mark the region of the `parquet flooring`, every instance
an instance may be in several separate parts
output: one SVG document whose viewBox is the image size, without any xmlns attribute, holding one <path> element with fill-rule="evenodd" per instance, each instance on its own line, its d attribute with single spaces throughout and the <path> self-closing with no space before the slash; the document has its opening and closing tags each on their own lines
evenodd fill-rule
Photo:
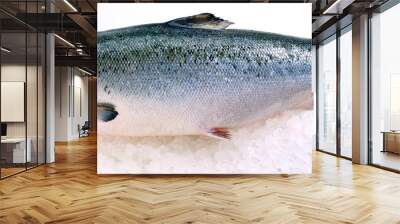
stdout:
<svg viewBox="0 0 400 224">
<path fill-rule="evenodd" d="M 92 137 L 66 144 L 56 144 L 56 163 L 39 167 L 24 173 L 0 181 L 0 223 L 154 223 L 371 223 L 375 224 L 400 223 L 400 175 L 368 166 L 352 165 L 350 161 L 336 158 L 316 151 L 313 156 L 314 173 L 310 175 L 235 175 L 215 176 L 211 175 L 193 176 L 131 176 L 127 175 L 111 176 L 100 176 L 96 174 L 96 139 Z"/>
<path fill-rule="evenodd" d="M 24 171 L 25 169 L 25 167 L 21 168 L 7 168 L 9 167 L 5 168 L 3 168 L 5 167 L 1 168 L 1 173 L 2 177 L 6 177 L 17 173 L 20 172 Z"/>
</svg>

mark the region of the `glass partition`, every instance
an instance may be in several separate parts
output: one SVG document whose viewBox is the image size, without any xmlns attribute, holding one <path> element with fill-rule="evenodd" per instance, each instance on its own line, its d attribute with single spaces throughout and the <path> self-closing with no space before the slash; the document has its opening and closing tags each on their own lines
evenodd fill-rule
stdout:
<svg viewBox="0 0 400 224">
<path fill-rule="evenodd" d="M 1 141 L 0 148 L 0 177 L 1 179 L 37 166 L 45 162 L 45 65 L 46 54 L 45 49 L 46 40 L 44 34 L 32 27 L 18 20 L 7 14 L 0 12 L 0 83 L 1 81 L 0 90 L 1 95 L 0 100 Z M 28 12 L 31 13 L 39 13 L 43 12 L 44 1 L 20 1 L 16 5 L 15 2 L 6 2 L 0 1 L 0 7 L 7 5 L 13 8 L 17 7 L 16 9 L 18 13 Z"/>
<path fill-rule="evenodd" d="M 26 82 L 27 68 L 26 63 L 27 59 L 26 36 L 26 32 L 16 32 L 14 33 L 1 33 L 1 40 L 2 51 L 1 62 L 1 105 L 0 109 L 1 113 L 1 126 L 2 132 L 0 149 L 1 153 L 2 167 L 1 174 L 3 178 L 25 170 L 26 168 L 26 162 L 30 162 L 31 152 L 26 150 L 27 146 L 26 135 L 26 98 Z"/>
<path fill-rule="evenodd" d="M 372 145 L 370 157 L 371 162 L 376 165 L 400 171 L 400 66 L 398 54 L 400 51 L 400 42 L 399 44 L 400 34 L 397 29 L 400 18 L 400 5 L 397 5 L 384 12 L 373 16 L 371 20 L 372 38 L 372 42 L 371 57 L 372 61 L 371 84 L 371 109 L 370 114 L 371 118 L 371 135 Z"/>
<path fill-rule="evenodd" d="M 336 36 L 333 36 L 323 43 L 319 45 L 318 50 L 318 113 L 318 149 L 327 152 L 336 154 L 336 75 Z"/>
<path fill-rule="evenodd" d="M 39 163 L 39 108 L 39 76 L 41 71 L 40 66 L 41 55 L 42 53 L 40 48 L 43 36 L 39 32 L 33 28 L 27 27 L 26 31 L 27 33 L 27 98 L 26 102 L 27 106 L 27 141 L 28 145 L 27 150 L 31 151 L 31 155 L 30 162 L 27 163 L 27 167 L 30 168 L 37 166 Z M 35 13 L 44 13 L 43 8 L 44 4 L 40 1 L 27 1 L 26 3 L 27 5 L 24 11 L 32 14 Z M 33 17 L 30 21 L 34 24 L 40 23 L 38 17 Z"/>
</svg>

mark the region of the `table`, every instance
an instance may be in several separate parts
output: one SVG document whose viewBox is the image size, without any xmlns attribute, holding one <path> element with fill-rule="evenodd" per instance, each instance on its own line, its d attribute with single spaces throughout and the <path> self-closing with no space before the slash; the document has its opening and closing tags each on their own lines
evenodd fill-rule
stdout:
<svg viewBox="0 0 400 224">
<path fill-rule="evenodd" d="M 390 152 L 398 154 L 400 154 L 400 131 L 384 131 L 380 133 L 383 133 L 383 151 L 381 152 Z"/>
<path fill-rule="evenodd" d="M 7 162 L 12 163 L 22 163 L 31 162 L 31 148 L 32 142 L 30 138 L 27 138 L 26 142 L 28 143 L 26 149 L 27 149 L 25 153 L 25 138 L 4 138 L 6 139 L 1 139 L 2 150 L 1 155 L 2 153 L 2 158 L 5 158 Z M 9 147 L 12 146 L 12 148 Z"/>
</svg>

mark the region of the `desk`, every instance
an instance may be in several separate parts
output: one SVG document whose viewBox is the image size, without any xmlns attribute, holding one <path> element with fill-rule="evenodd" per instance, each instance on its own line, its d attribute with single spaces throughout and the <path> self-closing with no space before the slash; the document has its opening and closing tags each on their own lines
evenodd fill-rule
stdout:
<svg viewBox="0 0 400 224">
<path fill-rule="evenodd" d="M 25 151 L 25 138 L 4 138 L 6 139 L 1 139 L 2 148 L 2 157 L 6 159 L 7 162 L 12 163 L 20 163 L 31 162 L 31 146 L 32 142 L 30 138 L 27 138 L 27 142 L 26 153 Z M 10 146 L 12 146 L 11 150 Z"/>
<path fill-rule="evenodd" d="M 383 151 L 381 152 L 390 152 L 400 154 L 400 132 L 398 131 L 385 131 L 387 132 L 382 132 L 383 134 Z"/>
</svg>

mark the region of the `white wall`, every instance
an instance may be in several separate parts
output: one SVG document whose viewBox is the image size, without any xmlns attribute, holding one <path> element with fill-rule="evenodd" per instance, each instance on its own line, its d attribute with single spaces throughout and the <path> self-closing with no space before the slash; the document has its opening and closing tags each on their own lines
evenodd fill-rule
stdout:
<svg viewBox="0 0 400 224">
<path fill-rule="evenodd" d="M 68 67 L 56 67 L 55 70 L 55 128 L 55 141 L 68 141 L 68 115 L 69 117 L 68 109 L 69 105 L 68 101 L 69 99 L 68 92 L 69 84 L 70 84 L 68 72 Z"/>
<path fill-rule="evenodd" d="M 56 80 L 55 87 L 56 85 L 55 98 L 55 141 L 67 141 L 79 138 L 78 125 L 83 125 L 88 119 L 88 78 L 81 72 L 77 69 L 72 67 L 56 67 Z M 81 105 L 81 113 L 79 109 L 79 105 Z"/>
<path fill-rule="evenodd" d="M 74 97 L 73 95 L 74 103 L 72 125 L 72 134 L 74 137 L 78 137 L 79 133 L 77 127 L 79 123 L 81 126 L 86 122 L 84 121 L 88 121 L 88 78 L 85 76 L 78 75 L 77 76 L 75 72 L 74 79 L 74 84 L 73 82 L 74 88 Z"/>
</svg>

